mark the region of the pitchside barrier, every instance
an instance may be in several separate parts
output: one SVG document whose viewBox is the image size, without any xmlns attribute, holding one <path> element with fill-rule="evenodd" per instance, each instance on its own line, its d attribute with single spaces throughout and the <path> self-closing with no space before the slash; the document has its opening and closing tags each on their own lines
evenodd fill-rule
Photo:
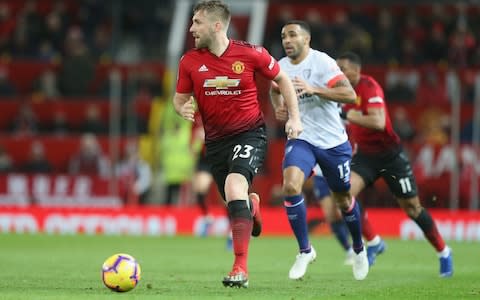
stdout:
<svg viewBox="0 0 480 300">
<path fill-rule="evenodd" d="M 211 216 L 207 219 L 202 216 L 199 209 L 192 207 L 179 207 L 167 208 L 155 206 L 129 207 L 99 207 L 95 208 L 87 207 L 68 207 L 16 206 L 6 205 L 0 207 L 0 232 L 23 234 L 27 233 L 105 235 L 139 235 L 162 236 L 185 235 L 200 235 L 223 236 L 229 233 L 229 224 L 223 208 L 212 208 Z M 436 219 L 438 227 L 442 235 L 448 240 L 467 241 L 480 241 L 480 212 L 466 211 L 430 210 L 432 216 Z M 399 209 L 373 209 L 368 209 L 369 218 L 380 234 L 385 237 L 408 239 L 423 239 L 423 235 L 416 224 L 411 220 Z M 283 207 L 263 207 L 262 214 L 264 224 L 263 235 L 291 235 L 291 230 Z M 309 211 L 308 218 L 311 230 L 314 235 L 326 235 L 330 233 L 328 225 L 324 221 L 321 209 L 312 207 Z"/>
</svg>

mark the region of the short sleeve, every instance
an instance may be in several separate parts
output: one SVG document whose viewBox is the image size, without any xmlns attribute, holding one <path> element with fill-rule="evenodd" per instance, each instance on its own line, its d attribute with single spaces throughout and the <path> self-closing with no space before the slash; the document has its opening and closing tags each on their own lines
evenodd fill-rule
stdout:
<svg viewBox="0 0 480 300">
<path fill-rule="evenodd" d="M 193 88 L 193 84 L 192 79 L 191 79 L 189 70 L 186 67 L 185 59 L 184 55 L 180 60 L 177 77 L 176 93 L 188 93 L 192 92 Z"/>
<path fill-rule="evenodd" d="M 346 78 L 344 74 L 340 69 L 338 65 L 334 59 L 324 54 L 323 53 L 321 57 L 320 55 L 320 60 L 322 63 L 323 73 L 322 71 L 323 76 L 322 81 L 325 85 L 329 87 L 333 87 L 336 83 L 338 81 Z"/>
<path fill-rule="evenodd" d="M 380 86 L 370 81 L 367 81 L 367 82 L 364 86 L 362 98 L 363 98 L 365 102 L 364 105 L 368 107 L 382 107 L 385 105 L 384 100 L 384 95 L 383 91 L 380 87 Z"/>
<path fill-rule="evenodd" d="M 254 50 L 258 52 L 256 64 L 257 68 L 256 70 L 262 74 L 262 75 L 268 79 L 272 80 L 273 79 L 277 76 L 280 71 L 280 67 L 278 63 L 275 58 L 273 58 L 265 48 L 258 46 L 256 46 Z"/>
</svg>

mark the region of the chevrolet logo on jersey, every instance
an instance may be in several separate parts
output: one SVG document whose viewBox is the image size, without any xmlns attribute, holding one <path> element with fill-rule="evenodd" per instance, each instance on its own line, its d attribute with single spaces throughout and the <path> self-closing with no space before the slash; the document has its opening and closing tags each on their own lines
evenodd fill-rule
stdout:
<svg viewBox="0 0 480 300">
<path fill-rule="evenodd" d="M 213 88 L 220 89 L 227 89 L 231 87 L 238 87 L 240 82 L 240 79 L 229 79 L 228 76 L 216 76 L 215 79 L 206 79 L 204 83 L 203 87 Z"/>
</svg>

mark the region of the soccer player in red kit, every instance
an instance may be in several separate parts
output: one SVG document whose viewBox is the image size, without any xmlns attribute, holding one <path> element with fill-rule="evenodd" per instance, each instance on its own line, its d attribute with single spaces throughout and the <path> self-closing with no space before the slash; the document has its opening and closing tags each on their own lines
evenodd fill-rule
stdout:
<svg viewBox="0 0 480 300">
<path fill-rule="evenodd" d="M 393 129 L 384 98 L 384 92 L 378 83 L 370 76 L 361 74 L 361 61 L 359 56 L 351 52 L 347 52 L 337 58 L 337 63 L 354 87 L 357 94 L 357 103 L 344 106 L 342 114 L 349 124 L 349 137 L 356 152 L 353 157 L 351 165 L 351 192 L 355 197 L 367 186 L 372 185 L 380 176 L 384 179 L 400 206 L 405 212 L 421 229 L 428 240 L 436 250 L 440 261 L 440 277 L 449 277 L 453 275 L 453 268 L 452 251 L 445 243 L 437 228 L 436 224 L 427 210 L 421 205 L 417 192 L 417 187 L 413 172 L 408 158 L 402 147 L 400 139 Z"/>
<path fill-rule="evenodd" d="M 259 236 L 261 229 L 259 210 L 259 198 L 254 194 L 247 194 L 253 178 L 261 166 L 265 157 L 267 143 L 264 118 L 260 109 L 254 74 L 259 73 L 268 79 L 275 81 L 283 95 L 289 114 L 289 119 L 284 127 L 289 138 L 296 138 L 302 130 L 295 90 L 289 78 L 280 68 L 277 62 L 263 47 L 229 39 L 227 33 L 230 20 L 230 10 L 222 1 L 211 0 L 198 3 L 193 10 L 192 24 L 190 29 L 195 41 L 195 48 L 188 52 L 180 59 L 176 91 L 173 101 L 176 112 L 186 120 L 194 121 L 195 105 L 201 116 L 205 132 L 206 160 L 210 164 L 212 174 L 220 192 L 227 205 L 232 231 L 234 259 L 232 270 L 222 281 L 226 287 L 248 287 L 248 274 L 247 261 L 250 235 Z M 196 99 L 196 106 L 189 97 L 193 94 Z"/>
</svg>

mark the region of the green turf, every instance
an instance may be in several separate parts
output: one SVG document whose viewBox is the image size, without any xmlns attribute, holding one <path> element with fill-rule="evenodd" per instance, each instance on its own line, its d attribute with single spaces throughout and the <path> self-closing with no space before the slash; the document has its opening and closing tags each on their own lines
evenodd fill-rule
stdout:
<svg viewBox="0 0 480 300">
<path fill-rule="evenodd" d="M 480 299 L 480 252 L 478 243 L 449 243 L 454 250 L 455 274 L 453 278 L 445 279 L 438 278 L 438 261 L 432 248 L 424 241 L 410 241 L 388 240 L 387 252 L 381 255 L 365 281 L 354 281 L 350 267 L 342 266 L 344 254 L 333 239 L 314 237 L 312 241 L 318 253 L 317 261 L 312 265 L 303 281 L 291 281 L 287 278 L 288 270 L 294 260 L 296 244 L 292 238 L 260 238 L 252 241 L 250 257 L 250 287 L 246 289 L 236 289 L 224 288 L 221 284 L 221 278 L 230 270 L 233 254 L 226 250 L 224 238 L 161 237 L 46 236 L 42 235 L 0 235 L 0 265 L 2 271 L 0 277 L 0 299 L 148 299 L 356 299 Z M 100 275 L 101 265 L 107 257 L 118 252 L 129 253 L 137 258 L 142 268 L 142 278 L 138 287 L 130 292 L 121 294 L 112 292 L 103 286 Z"/>
</svg>

